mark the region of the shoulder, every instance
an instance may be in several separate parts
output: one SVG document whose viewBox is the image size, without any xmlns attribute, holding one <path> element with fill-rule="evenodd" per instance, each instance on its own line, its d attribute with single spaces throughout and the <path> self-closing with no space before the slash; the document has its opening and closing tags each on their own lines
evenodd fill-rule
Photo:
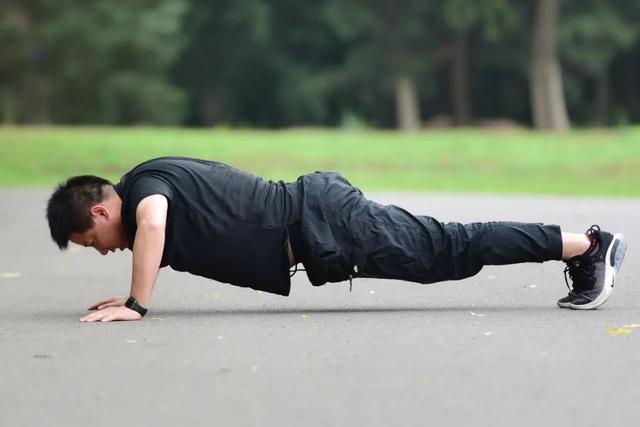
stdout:
<svg viewBox="0 0 640 427">
<path fill-rule="evenodd" d="M 115 187 L 121 197 L 124 211 L 128 211 L 132 215 L 136 212 L 142 201 L 152 196 L 165 196 L 161 198 L 170 203 L 174 200 L 174 189 L 167 180 L 155 174 L 146 174 L 142 173 L 131 176 L 127 176 L 118 184 Z"/>
</svg>

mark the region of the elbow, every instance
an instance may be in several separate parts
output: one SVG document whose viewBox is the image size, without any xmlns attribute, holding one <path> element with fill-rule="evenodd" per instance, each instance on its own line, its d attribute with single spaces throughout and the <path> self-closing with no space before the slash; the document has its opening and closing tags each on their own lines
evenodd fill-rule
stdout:
<svg viewBox="0 0 640 427">
<path fill-rule="evenodd" d="M 149 232 L 156 233 L 160 232 L 164 232 L 165 228 L 165 222 L 160 220 L 150 219 L 143 219 L 138 225 L 138 229 L 142 229 Z"/>
</svg>

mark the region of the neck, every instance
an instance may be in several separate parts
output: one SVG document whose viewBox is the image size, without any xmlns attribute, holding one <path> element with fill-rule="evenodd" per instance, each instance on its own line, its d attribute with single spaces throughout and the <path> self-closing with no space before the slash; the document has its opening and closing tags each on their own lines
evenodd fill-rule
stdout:
<svg viewBox="0 0 640 427">
<path fill-rule="evenodd" d="M 104 187 L 105 200 L 101 202 L 113 210 L 113 212 L 119 219 L 122 206 L 122 200 L 112 185 Z"/>
<path fill-rule="evenodd" d="M 116 191 L 114 191 L 113 187 L 109 185 L 109 189 L 105 189 L 107 196 L 103 203 L 104 205 L 108 207 L 113 219 L 118 225 L 120 240 L 123 244 L 122 246 L 128 246 L 128 239 L 122 221 L 121 214 L 122 204 L 122 200 Z"/>
</svg>

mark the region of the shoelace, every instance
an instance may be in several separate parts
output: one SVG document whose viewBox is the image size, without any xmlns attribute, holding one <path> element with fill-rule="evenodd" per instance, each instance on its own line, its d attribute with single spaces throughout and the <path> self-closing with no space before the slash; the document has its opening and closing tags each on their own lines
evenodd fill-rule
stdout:
<svg viewBox="0 0 640 427">
<path fill-rule="evenodd" d="M 564 271 L 565 282 L 569 290 L 577 291 L 588 290 L 595 281 L 595 274 L 596 266 L 585 257 L 572 260 L 567 266 Z M 567 273 L 573 284 L 573 290 L 569 285 L 567 277 Z"/>
<path fill-rule="evenodd" d="M 572 258 L 567 264 L 567 266 L 564 270 L 565 283 L 570 291 L 572 290 L 568 282 L 567 273 L 573 284 L 573 291 L 588 290 L 595 281 L 595 273 L 596 267 L 594 263 L 589 260 L 590 254 Z M 585 234 L 592 240 L 594 239 L 599 240 L 599 234 L 601 230 L 599 226 L 594 224 L 589 228 Z"/>
<path fill-rule="evenodd" d="M 599 234 L 601 231 L 600 227 L 598 225 L 594 224 L 589 228 L 585 234 L 589 237 L 599 239 Z"/>
</svg>

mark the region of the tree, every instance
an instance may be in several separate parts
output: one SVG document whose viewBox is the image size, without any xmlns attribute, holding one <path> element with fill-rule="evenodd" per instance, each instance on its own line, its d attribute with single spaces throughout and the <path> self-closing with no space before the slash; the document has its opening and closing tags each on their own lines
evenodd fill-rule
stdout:
<svg viewBox="0 0 640 427">
<path fill-rule="evenodd" d="M 384 0 L 343 2 L 336 0 L 330 3 L 330 18 L 339 36 L 350 43 L 345 64 L 344 81 L 352 84 L 352 89 L 360 87 L 363 92 L 360 102 L 379 115 L 386 115 L 386 110 L 381 104 L 386 105 L 389 97 L 394 106 L 396 127 L 406 131 L 413 131 L 421 127 L 420 102 L 423 76 L 431 69 L 432 63 L 430 54 L 438 43 L 430 37 L 429 28 L 434 16 L 434 5 L 420 0 L 411 0 L 396 4 Z M 384 118 L 376 121 L 384 123 Z"/>
<path fill-rule="evenodd" d="M 597 124 L 606 125 L 609 121 L 609 110 L 610 88 L 609 68 L 612 62 L 618 55 L 631 47 L 640 34 L 630 9 L 630 5 L 625 2 L 607 2 L 600 0 L 574 1 L 567 4 L 568 12 L 560 27 L 560 42 L 563 57 L 589 79 L 595 82 L 596 87 L 593 108 L 593 115 Z"/>
<path fill-rule="evenodd" d="M 0 4 L 0 42 L 4 47 L 3 53 L 0 57 L 0 95 L 2 99 L 2 122 L 49 122 L 49 104 L 50 86 L 49 81 L 43 74 L 46 63 L 46 56 L 38 43 L 40 23 L 46 18 L 46 4 L 42 1 L 31 1 L 26 3 L 8 0 Z"/>
<path fill-rule="evenodd" d="M 558 18 L 561 0 L 537 0 L 535 10 L 530 88 L 531 94 L 534 128 L 542 130 L 566 131 L 569 127 L 569 122 L 563 88 L 562 76 L 557 51 L 557 40 Z"/>
<path fill-rule="evenodd" d="M 179 30 L 180 17 L 186 6 L 185 0 L 133 0 L 116 6 L 104 0 L 87 0 L 79 3 L 69 0 L 53 2 L 42 0 L 30 0 L 5 4 L 0 20 L 0 42 L 12 44 L 6 65 L 0 62 L 0 71 L 6 78 L 5 112 L 5 119 L 12 115 L 18 122 L 109 123 L 139 123 L 174 124 L 181 122 L 184 99 L 182 91 L 170 83 L 168 71 L 182 45 Z"/>
<path fill-rule="evenodd" d="M 471 2 L 464 0 L 441 0 L 443 17 L 447 28 L 443 32 L 450 35 L 450 43 L 446 50 L 449 67 L 450 96 L 452 109 L 453 122 L 457 125 L 466 125 L 470 123 L 472 118 L 470 85 L 469 80 L 470 49 L 471 38 L 475 32 L 492 41 L 497 40 L 505 30 L 513 28 L 515 20 L 514 11 L 508 0 L 479 0 Z"/>
<path fill-rule="evenodd" d="M 342 60 L 343 48 L 324 16 L 325 0 L 310 0 L 306 2 L 291 0 L 249 0 L 241 2 L 229 0 L 204 1 L 195 0 L 184 24 L 189 42 L 178 71 L 181 80 L 194 96 L 194 110 L 192 121 L 210 126 L 219 123 L 237 124 L 250 123 L 255 125 L 273 127 L 304 124 L 337 122 L 336 113 L 332 108 L 331 99 L 336 81 L 335 69 Z"/>
</svg>

